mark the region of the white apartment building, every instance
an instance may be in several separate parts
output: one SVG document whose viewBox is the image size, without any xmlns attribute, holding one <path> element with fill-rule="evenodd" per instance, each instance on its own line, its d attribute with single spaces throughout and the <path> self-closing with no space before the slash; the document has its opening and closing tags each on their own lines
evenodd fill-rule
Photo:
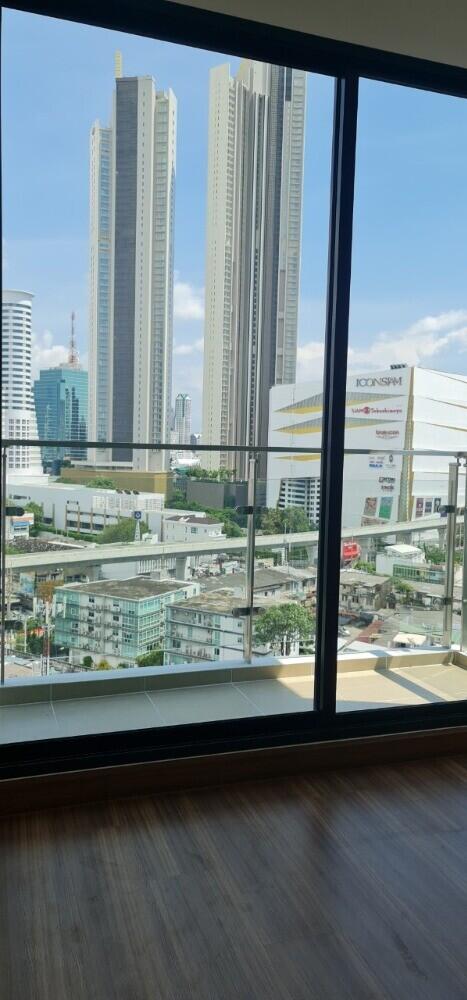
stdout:
<svg viewBox="0 0 467 1000">
<path fill-rule="evenodd" d="M 204 593 L 181 602 L 174 602 L 166 606 L 164 661 L 167 665 L 185 663 L 201 663 L 205 661 L 228 661 L 243 660 L 244 652 L 244 628 L 245 618 L 237 613 L 244 602 L 229 589 L 221 589 L 208 594 Z M 255 598 L 255 605 L 263 610 L 277 606 L 281 603 L 290 603 L 290 599 L 277 596 L 268 598 Z M 253 653 L 258 656 L 267 655 L 271 650 L 253 641 Z M 290 656 L 299 655 L 299 642 L 291 643 Z"/>
<path fill-rule="evenodd" d="M 269 388 L 274 384 L 291 383 L 295 380 L 299 287 L 306 89 L 306 72 L 245 60 L 233 78 L 228 64 L 213 68 L 210 75 L 204 355 L 203 396 L 203 444 L 267 444 Z M 244 475 L 244 456 L 223 451 L 206 453 L 207 468 L 229 467 Z"/>
<path fill-rule="evenodd" d="M 223 541 L 226 537 L 223 528 L 223 524 L 211 516 L 201 513 L 195 513 L 171 515 L 163 518 L 163 542 L 187 542 L 204 541 L 213 538 Z"/>
<path fill-rule="evenodd" d="M 175 399 L 174 428 L 174 443 L 180 445 L 186 445 L 191 443 L 191 399 L 189 395 L 180 392 Z"/>
<path fill-rule="evenodd" d="M 115 86 L 111 126 L 104 127 L 97 121 L 91 129 L 90 154 L 90 297 L 89 340 L 89 436 L 91 440 L 123 442 L 168 441 L 172 375 L 173 308 L 173 256 L 177 105 L 173 91 L 157 91 L 152 77 L 123 77 L 120 57 L 117 53 Z M 100 466 L 129 465 L 140 471 L 156 471 L 166 467 L 166 453 L 154 450 L 108 449 L 91 450 L 90 461 Z"/>
<path fill-rule="evenodd" d="M 342 523 L 346 527 L 388 523 L 434 516 L 447 501 L 449 464 L 453 457 L 417 455 L 416 450 L 467 452 L 467 377 L 414 367 L 396 365 L 388 370 L 350 375 L 347 380 L 346 425 L 345 445 L 349 449 L 361 449 L 362 454 L 347 454 L 345 458 Z M 308 382 L 274 387 L 270 394 L 269 444 L 284 450 L 268 455 L 267 502 L 268 507 L 300 506 L 305 510 L 311 522 L 317 523 L 319 516 L 320 484 L 320 455 L 312 449 L 320 448 L 323 399 L 322 382 Z M 458 504 L 464 506 L 465 470 L 460 468 Z M 293 448 L 306 449 L 301 455 L 293 454 Z"/>
<path fill-rule="evenodd" d="M 15 290 L 3 290 L 2 295 L 2 438 L 16 438 L 33 439 L 38 438 L 36 415 L 33 391 L 31 349 L 32 351 L 32 303 L 33 297 L 31 293 Z M 43 473 L 40 449 L 28 446 L 11 446 L 8 450 L 7 468 L 9 482 L 19 476 L 42 477 Z"/>
</svg>

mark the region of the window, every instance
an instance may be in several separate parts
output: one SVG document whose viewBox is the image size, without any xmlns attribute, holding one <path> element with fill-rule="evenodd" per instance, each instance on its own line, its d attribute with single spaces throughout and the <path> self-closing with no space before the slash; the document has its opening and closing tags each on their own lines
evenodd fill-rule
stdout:
<svg viewBox="0 0 467 1000">
<path fill-rule="evenodd" d="M 311 730 L 324 724 L 344 732 L 346 712 L 431 706 L 449 708 L 447 687 L 430 699 L 427 677 L 395 672 L 391 651 L 415 635 L 435 657 L 445 643 L 449 659 L 462 640 L 459 592 L 448 593 L 448 550 L 455 558 L 456 589 L 460 585 L 461 521 L 441 514 L 451 486 L 449 464 L 458 464 L 456 506 L 464 502 L 465 406 L 465 231 L 466 94 L 435 93 L 437 80 L 454 92 L 456 75 L 384 57 L 385 84 L 366 78 L 365 52 L 326 45 L 324 56 L 312 37 L 279 45 L 272 30 L 269 69 L 251 64 L 264 42 L 252 24 L 247 52 L 229 56 L 138 36 L 121 40 L 125 72 L 113 82 L 114 31 L 7 10 L 3 17 L 3 237 L 15 252 L 15 263 L 36 285 L 31 307 L 3 304 L 9 354 L 8 426 L 11 437 L 35 433 L 31 354 L 31 330 L 62 327 L 54 317 L 66 289 L 76 289 L 78 350 L 90 358 L 87 398 L 80 396 L 79 368 L 65 367 L 62 380 L 77 379 L 63 401 L 63 426 L 74 428 L 83 446 L 78 457 L 67 444 L 57 417 L 63 479 L 110 479 L 111 486 L 95 485 L 96 506 L 72 500 L 68 519 L 64 496 L 82 497 L 82 482 L 41 484 L 38 474 L 49 456 L 31 447 L 10 446 L 9 469 L 28 481 L 57 533 L 69 538 L 31 538 L 29 550 L 14 556 L 27 597 L 38 597 L 37 562 L 65 586 L 65 599 L 50 611 L 55 625 L 75 639 L 83 629 L 98 660 L 122 633 L 128 670 L 134 670 L 138 651 L 157 649 L 157 664 L 195 684 L 197 663 L 246 657 L 269 682 L 289 659 L 271 698 L 271 715 L 291 714 L 289 733 Z M 281 721 L 266 722 L 262 705 L 239 698 L 228 733 L 241 732 L 245 712 L 253 734 L 279 734 Z M 390 544 L 419 548 L 420 562 L 390 552 Z M 440 399 L 435 368 L 445 365 L 450 387 Z M 181 450 L 202 427 L 204 449 Z M 177 411 L 178 388 L 190 397 L 191 413 Z M 53 359 L 62 357 L 57 338 L 43 343 Z M 63 673 L 87 669 L 78 656 L 68 661 Z M 116 29 L 125 29 L 119 5 L 109 16 Z M 215 726 L 230 718 L 226 693 Z M 427 452 L 427 440 L 445 461 L 442 470 Z M 456 663 L 454 698 L 464 697 Z M 135 76 L 144 77 L 145 99 L 136 93 Z M 349 317 L 349 358 L 342 351 Z M 25 248 L 38 245 L 33 267 Z M 79 280 L 89 262 L 89 289 Z M 225 46 L 234 53 L 238 39 L 232 35 Z M 254 485 L 255 515 L 248 512 Z M 340 482 L 345 444 L 344 490 Z M 47 130 L 39 128 L 47 107 Z"/>
</svg>

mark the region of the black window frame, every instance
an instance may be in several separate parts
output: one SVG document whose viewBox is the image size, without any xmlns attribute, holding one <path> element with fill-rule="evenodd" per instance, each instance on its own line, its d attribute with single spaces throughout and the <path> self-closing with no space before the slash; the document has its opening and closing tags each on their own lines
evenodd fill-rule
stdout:
<svg viewBox="0 0 467 1000">
<path fill-rule="evenodd" d="M 336 713 L 337 649 L 337 623 L 340 564 L 340 538 L 344 453 L 344 432 L 353 210 L 359 79 L 364 78 L 467 99 L 467 69 L 348 43 L 161 0 L 46 0 L 4 5 L 9 9 L 53 17 L 155 39 L 296 68 L 333 77 L 335 81 L 324 380 L 323 443 L 318 564 L 318 620 L 315 668 L 315 708 L 309 712 L 150 729 L 45 740 L 3 746 L 0 753 L 0 777 L 58 772 L 85 767 L 158 760 L 233 750 L 270 747 L 467 724 L 467 701 Z"/>
</svg>

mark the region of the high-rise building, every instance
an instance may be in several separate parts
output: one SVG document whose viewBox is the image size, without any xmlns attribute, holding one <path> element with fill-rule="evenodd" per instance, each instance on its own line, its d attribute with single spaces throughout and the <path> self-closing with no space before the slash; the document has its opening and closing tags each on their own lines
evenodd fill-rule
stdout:
<svg viewBox="0 0 467 1000">
<path fill-rule="evenodd" d="M 89 349 L 89 438 L 96 440 L 122 442 L 158 442 L 168 440 L 172 371 L 173 307 L 173 250 L 176 150 L 176 100 L 172 91 L 156 91 L 152 77 L 123 77 L 121 70 L 121 57 L 117 54 L 115 88 L 111 126 L 103 127 L 96 121 L 91 130 L 90 177 L 90 296 Z M 115 447 L 91 451 L 90 460 L 99 465 L 130 465 L 141 471 L 156 471 L 165 465 L 165 453 L 155 450 L 137 450 Z"/>
<path fill-rule="evenodd" d="M 244 60 L 236 76 L 232 78 L 228 64 L 212 69 L 210 80 L 204 364 L 203 395 L 203 442 L 207 444 L 267 445 L 269 390 L 272 385 L 294 382 L 296 371 L 306 89 L 306 72 Z M 234 467 L 244 475 L 245 457 L 222 451 L 206 454 L 206 466 Z"/>
<path fill-rule="evenodd" d="M 191 398 L 187 394 L 179 393 L 175 400 L 175 413 L 174 420 L 175 444 L 185 445 L 190 443 L 191 435 Z"/>
<path fill-rule="evenodd" d="M 72 312 L 68 360 L 57 367 L 41 370 L 34 384 L 34 394 L 39 437 L 43 439 L 57 439 L 79 441 L 85 441 L 87 437 L 88 395 L 88 372 L 81 367 L 75 340 L 75 314 Z M 55 459 L 68 457 L 75 460 L 86 460 L 86 447 L 53 447 L 42 446 L 42 461 L 49 463 Z"/>
<path fill-rule="evenodd" d="M 31 362 L 32 336 L 32 293 L 15 290 L 3 290 L 2 297 L 2 438 L 15 438 L 34 439 L 38 436 L 32 383 Z M 40 449 L 33 446 L 17 446 L 8 447 L 8 476 L 42 476 L 42 467 Z"/>
</svg>

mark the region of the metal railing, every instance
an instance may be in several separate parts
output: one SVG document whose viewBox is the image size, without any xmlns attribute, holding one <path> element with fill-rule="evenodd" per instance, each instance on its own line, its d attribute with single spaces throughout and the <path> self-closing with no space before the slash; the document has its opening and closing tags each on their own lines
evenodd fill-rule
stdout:
<svg viewBox="0 0 467 1000">
<path fill-rule="evenodd" d="M 316 552 L 319 535 L 317 530 L 281 532 L 275 535 L 262 535 L 257 528 L 258 513 L 258 455 L 281 455 L 293 460 L 294 456 L 312 456 L 321 459 L 321 447 L 264 447 L 186 444 L 178 445 L 156 442 L 111 442 L 79 441 L 80 447 L 99 450 L 115 447 L 156 452 L 190 452 L 202 455 L 206 452 L 242 453 L 248 460 L 247 505 L 241 509 L 246 519 L 246 530 L 240 539 L 212 539 L 183 546 L 161 542 L 139 547 L 135 556 L 134 542 L 121 543 L 129 560 L 158 560 L 182 559 L 186 549 L 199 559 L 205 553 L 221 553 L 228 550 L 245 552 L 245 603 L 239 597 L 236 614 L 244 618 L 243 658 L 250 663 L 254 654 L 254 616 L 257 609 L 255 601 L 255 575 L 258 569 L 257 550 L 263 548 L 284 552 L 287 561 L 294 548 L 308 548 L 308 558 L 314 567 L 312 551 Z M 442 646 L 451 646 L 453 634 L 455 559 L 459 533 L 467 531 L 467 476 L 464 502 L 459 504 L 460 473 L 465 474 L 467 464 L 465 452 L 454 453 L 437 449 L 418 450 L 374 448 L 344 448 L 345 456 L 370 455 L 413 457 L 418 456 L 447 460 L 442 474 L 446 476 L 446 504 L 429 518 L 414 518 L 410 521 L 389 521 L 385 524 L 346 526 L 341 533 L 341 538 L 372 539 L 376 544 L 379 537 L 394 535 L 415 536 L 425 531 L 433 532 L 437 526 L 445 535 L 446 552 L 442 601 Z M 78 445 L 76 441 L 21 439 L 6 439 L 2 450 L 1 563 L 1 659 L 0 682 L 5 683 L 7 587 L 7 568 L 16 573 L 22 560 L 7 554 L 6 521 L 6 504 L 9 490 L 8 451 L 9 447 L 64 447 L 70 449 Z M 461 593 L 461 608 L 460 647 L 467 652 L 467 558 L 464 545 Z M 98 546 L 98 551 L 84 546 L 73 561 L 89 564 L 105 562 L 105 546 Z M 61 555 L 65 564 L 67 553 L 56 552 L 56 563 L 59 568 Z M 316 608 L 317 631 L 320 627 L 320 606 Z M 112 467 L 104 471 L 112 479 Z M 228 586 L 228 577 L 224 575 L 223 580 Z M 117 558 L 109 555 L 109 563 Z M 339 626 L 336 621 L 336 640 Z"/>
</svg>

